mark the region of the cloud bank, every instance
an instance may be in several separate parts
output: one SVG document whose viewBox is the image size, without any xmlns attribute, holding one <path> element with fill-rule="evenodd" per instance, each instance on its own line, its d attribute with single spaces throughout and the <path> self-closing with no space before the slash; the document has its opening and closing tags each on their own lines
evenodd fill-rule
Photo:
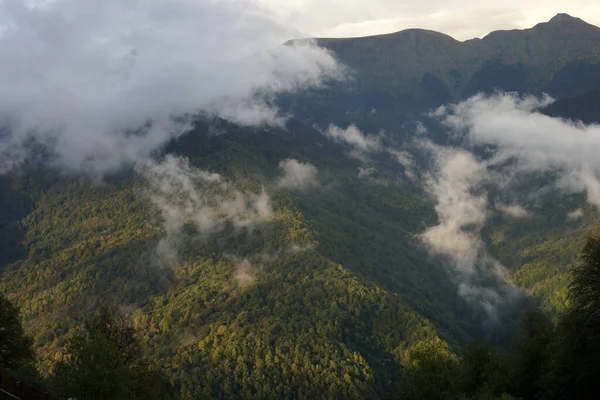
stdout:
<svg viewBox="0 0 600 400">
<path fill-rule="evenodd" d="M 442 107 L 430 114 L 449 129 L 453 140 L 463 148 L 443 147 L 421 140 L 421 145 L 432 154 L 435 166 L 425 180 L 426 188 L 434 200 L 439 224 L 428 229 L 419 236 L 430 250 L 447 258 L 459 283 L 459 292 L 466 297 L 476 296 L 488 311 L 500 304 L 504 297 L 514 292 L 509 284 L 501 285 L 496 289 L 485 288 L 478 283 L 485 276 L 504 277 L 502 265 L 487 254 L 480 233 L 489 216 L 493 214 L 488 197 L 491 187 L 501 194 L 502 199 L 494 199 L 496 210 L 514 218 L 529 218 L 534 215 L 516 202 L 516 197 L 523 189 L 517 189 L 520 177 L 528 178 L 544 176 L 545 187 L 567 193 L 585 193 L 590 204 L 600 207 L 600 158 L 596 155 L 600 145 L 600 126 L 583 124 L 543 115 L 539 110 L 552 102 L 550 97 L 524 97 L 505 93 L 488 96 L 478 95 L 457 104 Z M 566 216 L 571 221 L 582 217 L 582 210 L 577 208 Z"/>
<path fill-rule="evenodd" d="M 318 171 L 316 167 L 309 163 L 304 163 L 300 162 L 295 159 L 287 159 L 280 162 L 279 167 L 285 173 L 280 179 L 277 185 L 279 187 L 289 189 L 298 189 L 300 190 L 316 186 L 319 184 L 317 177 Z"/>
<path fill-rule="evenodd" d="M 452 130 L 456 136 L 464 142 L 466 146 L 492 146 L 493 154 L 487 162 L 489 168 L 497 166 L 523 173 L 542 172 L 553 172 L 557 174 L 556 187 L 571 193 L 585 192 L 590 203 L 600 208 L 600 183 L 598 179 L 600 172 L 600 159 L 597 155 L 600 144 L 600 126 L 568 121 L 543 115 L 539 110 L 552 102 L 550 97 L 520 97 L 514 94 L 498 94 L 491 96 L 478 95 L 460 103 L 439 109 L 436 113 L 444 124 Z"/>
<path fill-rule="evenodd" d="M 282 118 L 268 102 L 274 94 L 322 83 L 323 79 L 340 77 L 338 65 L 329 53 L 308 42 L 282 47 L 283 42 L 300 34 L 278 22 L 271 12 L 253 2 L 198 0 L 148 0 L 141 2 L 122 0 L 55 0 L 33 8 L 20 0 L 5 0 L 0 3 L 2 29 L 0 33 L 0 128 L 0 162 L 5 170 L 24 157 L 27 145 L 36 142 L 51 146 L 62 166 L 75 170 L 85 169 L 102 172 L 146 156 L 167 140 L 187 130 L 186 116 L 200 112 L 215 114 L 241 124 L 281 123 Z"/>
</svg>

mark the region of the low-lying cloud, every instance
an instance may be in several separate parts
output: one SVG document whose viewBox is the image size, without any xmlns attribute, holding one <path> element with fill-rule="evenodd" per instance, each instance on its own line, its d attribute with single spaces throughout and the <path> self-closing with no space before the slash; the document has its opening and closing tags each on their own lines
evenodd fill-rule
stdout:
<svg viewBox="0 0 600 400">
<path fill-rule="evenodd" d="M 177 259 L 178 245 L 184 226 L 191 224 L 199 234 L 206 236 L 221 230 L 229 223 L 238 228 L 249 227 L 268 221 L 272 215 L 271 199 L 264 191 L 260 193 L 242 193 L 220 175 L 197 169 L 190 165 L 186 158 L 167 156 L 162 162 L 149 161 L 136 165 L 136 170 L 144 178 L 146 194 L 159 210 L 166 236 L 158 246 L 158 250 L 168 261 L 173 262 Z"/>
<path fill-rule="evenodd" d="M 279 180 L 277 186 L 282 188 L 303 190 L 311 187 L 318 186 L 319 182 L 317 177 L 318 171 L 316 167 L 309 163 L 302 163 L 295 159 L 287 159 L 280 162 L 279 167 L 283 171 L 284 175 Z"/>
<path fill-rule="evenodd" d="M 410 152 L 406 151 L 400 151 L 392 149 L 386 150 L 390 153 L 394 160 L 398 162 L 399 164 L 403 166 L 405 176 L 410 180 L 415 181 L 417 178 L 416 168 L 416 164 L 414 158 Z"/>
<path fill-rule="evenodd" d="M 74 170 L 84 169 L 101 172 L 119 167 L 124 162 L 134 162 L 145 157 L 168 139 L 179 135 L 188 128 L 185 117 L 199 112 L 215 114 L 237 123 L 253 125 L 282 123 L 283 118 L 269 102 L 274 94 L 320 84 L 325 79 L 340 77 L 340 69 L 331 54 L 308 41 L 284 46 L 280 43 L 302 34 L 277 21 L 271 12 L 252 2 L 197 0 L 148 0 L 141 2 L 120 0 L 55 0 L 36 7 L 20 0 L 0 1 L 0 14 L 4 18 L 0 35 L 0 128 L 0 163 L 5 170 L 25 156 L 27 145 L 33 142 L 43 143 L 53 149 L 61 166 Z"/>
<path fill-rule="evenodd" d="M 555 183 L 558 188 L 570 193 L 585 192 L 590 203 L 600 207 L 600 184 L 598 180 L 600 173 L 600 159 L 597 154 L 600 147 L 600 126 L 583 124 L 543 115 L 539 110 L 552 102 L 550 97 L 520 97 L 515 94 L 498 94 L 492 96 L 478 95 L 460 103 L 439 109 L 436 113 L 443 123 L 468 145 L 484 145 L 493 146 L 493 156 L 486 162 L 491 166 L 499 166 L 511 162 L 511 168 L 515 171 L 526 173 L 533 172 L 555 172 L 559 178 Z"/>
<path fill-rule="evenodd" d="M 439 222 L 418 236 L 431 252 L 445 257 L 453 277 L 457 282 L 459 294 L 469 301 L 482 307 L 493 321 L 497 316 L 497 310 L 507 298 L 513 299 L 517 291 L 505 281 L 504 270 L 501 264 L 486 252 L 485 244 L 481 238 L 481 231 L 489 214 L 489 204 L 487 193 L 481 187 L 490 180 L 490 175 L 485 166 L 468 151 L 457 148 L 438 146 L 429 142 L 423 142 L 422 146 L 432 154 L 435 165 L 425 178 L 425 188 L 435 200 L 435 208 Z M 496 283 L 490 287 L 490 280 Z"/>
<path fill-rule="evenodd" d="M 421 239 L 434 251 L 445 255 L 451 258 L 458 272 L 467 276 L 475 273 L 474 265 L 478 256 L 484 247 L 479 235 L 480 230 L 484 225 L 487 215 L 487 197 L 483 194 L 474 194 L 472 190 L 486 179 L 487 175 L 485 171 L 471 154 L 463 150 L 451 148 L 444 148 L 429 144 L 430 148 L 434 154 L 437 165 L 425 180 L 426 188 L 436 201 L 435 209 L 439 219 L 439 224 L 429 228 L 421 235 Z"/>
<path fill-rule="evenodd" d="M 583 217 L 584 216 L 584 212 L 582 208 L 579 208 L 572 211 L 567 214 L 567 219 L 570 220 L 577 220 Z"/>
<path fill-rule="evenodd" d="M 533 217 L 532 213 L 521 206 L 517 204 L 512 204 L 496 203 L 496 209 L 500 211 L 506 215 L 516 219 L 530 218 Z"/>
<path fill-rule="evenodd" d="M 432 252 L 446 256 L 459 282 L 459 292 L 466 297 L 476 296 L 486 309 L 491 310 L 507 295 L 514 294 L 510 284 L 501 284 L 495 289 L 485 288 L 477 284 L 482 276 L 503 277 L 503 269 L 499 262 L 487 254 L 480 233 L 489 215 L 493 214 L 489 199 L 490 187 L 503 194 L 501 199 L 494 199 L 496 211 L 513 218 L 531 218 L 533 213 L 517 202 L 519 177 L 538 176 L 544 173 L 546 186 L 569 193 L 586 193 L 588 203 L 600 208 L 600 158 L 596 155 L 600 145 L 600 126 L 584 124 L 544 115 L 539 111 L 553 101 L 548 96 L 536 97 L 505 94 L 478 95 L 460 103 L 441 107 L 429 115 L 449 128 L 454 142 L 460 144 L 463 148 L 443 147 L 421 140 L 421 144 L 433 155 L 435 166 L 425 180 L 426 188 L 435 201 L 439 224 L 426 230 L 420 237 Z M 580 219 L 584 212 L 579 208 L 566 215 L 569 220 Z"/>
<path fill-rule="evenodd" d="M 356 125 L 350 125 L 345 129 L 336 126 L 331 124 L 326 131 L 325 134 L 334 141 L 346 143 L 354 147 L 356 150 L 365 152 L 372 151 L 378 151 L 382 149 L 380 138 L 364 134 Z"/>
<path fill-rule="evenodd" d="M 244 259 L 237 261 L 235 265 L 235 273 L 234 277 L 238 284 L 242 288 L 247 287 L 253 283 L 255 279 L 255 273 L 254 268 L 252 264 L 248 259 L 244 258 Z"/>
</svg>

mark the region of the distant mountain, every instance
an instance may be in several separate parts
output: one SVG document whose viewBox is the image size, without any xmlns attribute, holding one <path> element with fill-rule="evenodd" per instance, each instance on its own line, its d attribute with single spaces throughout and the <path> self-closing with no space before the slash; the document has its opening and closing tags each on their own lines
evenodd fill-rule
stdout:
<svg viewBox="0 0 600 400">
<path fill-rule="evenodd" d="M 547 93 L 558 99 L 580 95 L 600 87 L 600 28 L 565 14 L 559 14 L 549 21 L 524 30 L 495 31 L 480 39 L 473 39 L 462 42 L 442 33 L 420 29 L 410 29 L 390 34 L 353 38 L 316 38 L 319 45 L 329 49 L 349 69 L 348 78 L 341 82 L 333 82 L 325 88 L 313 89 L 301 95 L 296 94 L 281 99 L 281 108 L 293 110 L 295 116 L 319 125 L 326 125 L 333 121 L 343 124 L 356 123 L 369 130 L 384 129 L 397 132 L 399 126 L 428 110 L 448 102 L 464 99 L 478 92 L 511 91 L 536 94 Z"/>
<path fill-rule="evenodd" d="M 345 64 L 351 68 L 355 86 L 362 91 L 387 93 L 396 96 L 408 96 L 418 101 L 426 101 L 427 105 L 441 104 L 449 99 L 458 99 L 480 91 L 505 90 L 539 92 L 544 91 L 559 97 L 580 94 L 590 89 L 589 84 L 600 88 L 600 28 L 565 14 L 559 14 L 549 21 L 524 30 L 495 31 L 480 39 L 473 39 L 462 42 L 442 33 L 419 29 L 410 29 L 391 34 L 354 38 L 326 38 L 316 39 L 319 44 L 331 50 Z M 586 81 L 585 86 L 577 82 Z"/>
<path fill-rule="evenodd" d="M 600 111 L 600 89 L 597 89 L 590 92 L 571 97 L 559 99 L 544 110 L 544 113 L 550 116 L 556 117 L 560 117 L 576 121 L 581 121 L 587 124 L 595 123 L 599 123 Z"/>
</svg>

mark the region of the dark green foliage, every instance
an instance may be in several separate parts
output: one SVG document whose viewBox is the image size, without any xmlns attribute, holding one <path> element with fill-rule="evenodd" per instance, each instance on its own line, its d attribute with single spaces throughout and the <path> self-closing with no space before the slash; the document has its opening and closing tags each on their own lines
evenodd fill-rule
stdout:
<svg viewBox="0 0 600 400">
<path fill-rule="evenodd" d="M 461 350 L 458 361 L 442 346 L 424 346 L 414 345 L 406 361 L 395 392 L 399 399 L 424 398 L 465 399 L 502 399 L 517 398 L 525 400 L 544 399 L 596 399 L 600 390 L 598 375 L 600 368 L 600 279 L 600 237 L 595 233 L 589 236 L 583 252 L 583 262 L 571 271 L 572 278 L 568 292 L 569 304 L 565 313 L 560 316 L 557 329 L 546 314 L 535 308 L 527 309 L 523 317 L 521 330 L 510 353 L 505 353 L 480 341 L 471 342 Z"/>
<path fill-rule="evenodd" d="M 582 60 L 578 60 L 569 63 L 562 68 L 554 75 L 550 88 L 550 94 L 557 97 L 562 98 L 574 97 L 579 96 L 600 88 L 600 64 Z"/>
<path fill-rule="evenodd" d="M 600 89 L 592 91 L 581 95 L 569 98 L 560 99 L 544 109 L 543 112 L 548 115 L 554 117 L 559 117 L 575 121 L 580 121 L 587 124 L 597 123 L 600 122 Z"/>
<path fill-rule="evenodd" d="M 484 342 L 476 340 L 471 342 L 460 351 L 460 369 L 457 380 L 459 390 L 468 396 L 475 396 L 486 395 L 499 396 L 508 390 L 512 372 L 510 362 L 507 356 L 494 347 Z"/>
<path fill-rule="evenodd" d="M 403 357 L 403 363 L 404 367 L 395 389 L 395 393 L 398 399 L 415 400 L 423 399 L 440 400 L 450 399 L 456 396 L 456 377 L 459 367 L 456 358 L 445 343 L 438 341 L 426 341 L 415 344 Z"/>
<path fill-rule="evenodd" d="M 525 399 L 531 399 L 539 397 L 538 394 L 545 390 L 543 378 L 547 371 L 552 355 L 552 345 L 555 339 L 555 334 L 554 327 L 548 316 L 536 308 L 529 308 L 526 312 L 522 320 L 522 329 L 515 346 L 515 359 L 513 365 L 514 382 L 513 383 L 515 392 Z"/>
<path fill-rule="evenodd" d="M 136 330 L 125 320 L 113 315 L 103 308 L 98 315 L 86 324 L 85 331 L 70 339 L 64 359 L 55 365 L 52 381 L 55 388 L 66 396 L 86 400 L 102 400 L 167 399 L 171 398 L 170 385 L 153 364 L 144 358 Z"/>
<path fill-rule="evenodd" d="M 525 87 L 528 87 L 529 70 L 522 64 L 506 64 L 495 60 L 484 63 L 473 75 L 466 89 L 466 95 L 472 95 L 480 92 L 487 93 L 492 93 L 498 91 L 518 91 Z"/>
<path fill-rule="evenodd" d="M 600 238 L 597 232 L 589 236 L 583 252 L 583 262 L 572 271 L 572 282 L 570 283 L 568 296 L 569 306 L 558 327 L 559 338 L 553 378 L 562 383 L 559 393 L 570 398 L 592 399 L 600 392 L 600 382 L 597 377 L 600 372 Z"/>
<path fill-rule="evenodd" d="M 297 196 L 271 189 L 275 211 L 269 224 L 251 229 L 226 229 L 207 238 L 188 231 L 183 239 L 176 268 L 166 267 L 156 258 L 156 244 L 163 234 L 157 213 L 126 176 L 96 185 L 83 179 L 63 179 L 48 188 L 40 188 L 32 209 L 20 223 L 24 230 L 24 258 L 6 265 L 1 284 L 4 290 L 14 292 L 38 348 L 40 369 L 49 372 L 56 359 L 62 359 L 65 348 L 89 312 L 106 303 L 137 310 L 132 317 L 137 326 L 149 327 L 140 331 L 160 366 L 183 398 L 196 398 L 208 394 L 216 398 L 229 398 L 240 395 L 257 398 L 329 397 L 366 398 L 386 393 L 400 365 L 394 349 L 437 336 L 437 328 L 413 309 L 411 303 L 424 309 L 464 337 L 460 324 L 448 313 L 442 311 L 440 294 L 456 300 L 455 290 L 439 268 L 419 269 L 416 261 L 427 256 L 406 243 L 428 211 L 419 198 L 405 193 L 401 186 L 380 187 L 371 184 L 372 193 L 365 193 L 351 187 L 366 184 L 356 177 L 358 164 L 348 159 L 337 146 L 312 142 L 298 135 L 238 132 L 231 126 L 231 132 L 216 136 L 193 135 L 185 148 L 195 150 L 189 155 L 199 168 L 213 169 L 234 180 L 241 190 L 255 192 L 278 179 L 277 162 L 291 155 L 306 161 L 304 154 L 320 169 L 322 183 L 326 185 L 334 168 L 345 179 L 324 194 L 309 192 Z M 373 236 L 361 221 L 352 221 L 357 214 L 356 205 L 368 202 L 374 203 L 361 211 L 375 217 L 368 227 L 385 220 L 386 229 Z M 241 286 L 236 278 L 236 261 L 245 258 L 253 265 L 254 275 L 251 285 Z M 89 343 L 80 338 L 71 343 L 88 357 L 110 356 L 104 363 L 116 359 L 109 353 L 96 354 L 101 338 Z M 369 249 L 369 240 L 388 252 L 377 258 L 377 249 Z M 410 270 L 401 257 L 409 251 L 413 253 Z M 308 221 L 300 211 L 311 208 L 317 213 Z M 440 290 L 430 278 L 434 269 L 439 272 Z M 342 223 L 348 226 L 331 237 L 326 236 Z M 387 221 L 376 214 L 383 213 L 404 224 Z M 361 239 L 361 250 L 345 251 Z M 112 371 L 123 367 L 118 365 L 107 372 L 106 381 L 114 378 Z M 321 212 L 328 216 L 316 222 Z"/>
<path fill-rule="evenodd" d="M 18 368 L 32 361 L 33 361 L 33 353 L 31 349 L 32 339 L 26 336 L 22 326 L 18 308 L 11 303 L 7 298 L 0 294 L 0 368 L 8 368 L 13 369 Z"/>
</svg>

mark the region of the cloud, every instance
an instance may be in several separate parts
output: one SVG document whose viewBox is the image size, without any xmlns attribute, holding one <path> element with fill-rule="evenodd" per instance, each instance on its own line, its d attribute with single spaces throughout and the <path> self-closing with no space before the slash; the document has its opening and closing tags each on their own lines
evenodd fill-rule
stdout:
<svg viewBox="0 0 600 400">
<path fill-rule="evenodd" d="M 272 215 L 272 210 L 269 196 L 264 192 L 256 194 L 240 192 L 220 175 L 197 169 L 191 166 L 187 159 L 168 155 L 162 162 L 148 161 L 136 165 L 136 170 L 146 182 L 145 193 L 160 212 L 166 236 L 158 246 L 158 252 L 171 262 L 176 261 L 178 245 L 184 226 L 191 224 L 201 235 L 206 236 L 221 230 L 229 223 L 238 228 L 249 227 L 269 221 Z"/>
<path fill-rule="evenodd" d="M 533 214 L 521 206 L 516 204 L 509 205 L 502 203 L 498 203 L 495 205 L 496 209 L 513 218 L 520 219 L 525 218 L 529 218 L 533 217 Z"/>
<path fill-rule="evenodd" d="M 475 263 L 484 246 L 479 236 L 479 232 L 486 220 L 488 200 L 484 194 L 473 194 L 473 188 L 481 184 L 487 177 L 487 172 L 469 152 L 453 148 L 444 148 L 428 143 L 428 147 L 434 155 L 436 165 L 434 169 L 425 180 L 426 189 L 436 201 L 435 209 L 439 220 L 439 224 L 429 228 L 419 236 L 435 253 L 444 254 L 452 260 L 458 272 L 467 276 L 475 273 Z"/>
<path fill-rule="evenodd" d="M 376 171 L 377 173 L 377 169 L 373 167 L 368 167 L 364 168 L 360 167 L 358 169 L 358 178 L 367 178 L 374 174 Z"/>
<path fill-rule="evenodd" d="M 517 188 L 520 180 L 543 174 L 547 183 L 544 189 L 553 188 L 569 193 L 586 193 L 588 202 L 600 208 L 600 160 L 597 156 L 597 150 L 600 146 L 600 126 L 568 121 L 543 115 L 539 110 L 552 102 L 550 97 L 524 97 L 505 93 L 488 96 L 479 95 L 462 102 L 442 107 L 430 114 L 431 118 L 438 119 L 450 130 L 453 141 L 464 148 L 442 147 L 421 140 L 422 146 L 433 154 L 435 166 L 425 180 L 426 188 L 435 200 L 439 224 L 426 230 L 420 237 L 432 252 L 446 256 L 454 270 L 461 294 L 476 297 L 486 308 L 498 303 L 506 295 L 511 296 L 511 284 L 503 284 L 492 290 L 500 294 L 497 301 L 481 282 L 481 276 L 493 276 L 503 278 L 503 269 L 499 262 L 488 255 L 480 234 L 489 214 L 489 188 L 499 189 L 504 196 L 521 192 L 523 188 Z M 514 202 L 516 198 L 496 202 L 496 209 L 514 218 L 528 218 L 533 214 Z M 568 214 L 569 219 L 581 218 L 582 210 L 576 210 Z"/>
<path fill-rule="evenodd" d="M 254 282 L 255 278 L 255 272 L 253 266 L 248 259 L 244 258 L 236 263 L 235 268 L 235 278 L 239 286 L 243 288 L 248 286 Z"/>
<path fill-rule="evenodd" d="M 355 150 L 367 152 L 370 151 L 378 151 L 382 149 L 379 137 L 368 136 L 361 132 L 359 128 L 354 125 L 349 125 L 345 130 L 332 124 L 331 124 L 325 133 L 329 137 L 334 141 L 347 143 L 355 148 Z"/>
<path fill-rule="evenodd" d="M 506 279 L 503 266 L 486 252 L 485 245 L 481 238 L 481 231 L 489 214 L 487 193 L 480 188 L 490 180 L 491 176 L 483 163 L 479 162 L 470 152 L 457 148 L 439 146 L 429 142 L 421 142 L 421 146 L 432 154 L 435 165 L 425 178 L 425 187 L 434 200 L 439 223 L 425 230 L 419 237 L 432 253 L 443 256 L 458 286 L 458 293 L 468 301 L 483 308 L 493 321 L 497 318 L 498 309 L 506 303 L 518 297 L 518 292 Z"/>
<path fill-rule="evenodd" d="M 583 217 L 584 213 L 583 209 L 579 208 L 572 211 L 567 214 L 567 218 L 570 220 L 577 220 Z"/>
<path fill-rule="evenodd" d="M 295 159 L 287 159 L 279 162 L 279 168 L 283 170 L 284 174 L 280 179 L 277 185 L 282 188 L 293 189 L 304 189 L 316 186 L 319 184 L 317 179 L 318 171 L 316 167 L 309 163 L 304 163 L 300 162 Z"/>
<path fill-rule="evenodd" d="M 479 95 L 457 104 L 438 110 L 437 114 L 444 124 L 452 129 L 455 135 L 468 147 L 486 145 L 491 147 L 492 156 L 486 162 L 490 168 L 499 166 L 522 173 L 543 172 L 554 172 L 558 177 L 555 186 L 569 193 L 585 192 L 590 203 L 600 207 L 600 185 L 598 178 L 600 171 L 600 159 L 597 155 L 597 150 L 600 146 L 600 126 L 584 124 L 551 117 L 541 114 L 538 110 L 553 101 L 548 97 L 519 97 L 514 94 L 498 94 L 491 96 Z"/>
<path fill-rule="evenodd" d="M 428 130 L 424 124 L 420 121 L 417 121 L 415 128 L 415 134 L 420 135 L 424 135 L 428 134 Z"/>
<path fill-rule="evenodd" d="M 404 151 L 400 151 L 392 149 L 386 150 L 391 154 L 396 161 L 404 167 L 404 173 L 407 178 L 413 181 L 417 180 L 416 168 L 416 164 L 414 158 L 410 152 Z"/>
<path fill-rule="evenodd" d="M 32 8 L 20 0 L 3 0 L 0 5 L 3 29 L 0 33 L 0 123 L 6 128 L 0 136 L 0 158 L 5 170 L 23 158 L 26 152 L 26 145 L 36 141 L 52 147 L 63 167 L 103 172 L 145 157 L 171 137 L 176 137 L 189 128 L 185 117 L 201 112 L 215 114 L 241 124 L 281 123 L 283 119 L 269 103 L 274 94 L 320 84 L 326 79 L 339 77 L 341 72 L 331 54 L 308 41 L 282 47 L 284 41 L 302 34 L 278 21 L 272 12 L 250 1 L 174 0 L 147 0 L 143 2 L 120 0 L 57 0 Z"/>
</svg>

